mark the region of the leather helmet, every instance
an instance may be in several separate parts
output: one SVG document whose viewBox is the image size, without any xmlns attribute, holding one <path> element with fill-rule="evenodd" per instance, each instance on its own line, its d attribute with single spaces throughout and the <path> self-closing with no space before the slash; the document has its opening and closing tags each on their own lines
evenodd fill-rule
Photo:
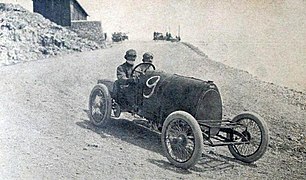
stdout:
<svg viewBox="0 0 306 180">
<path fill-rule="evenodd" d="M 128 49 L 130 50 L 126 51 L 126 53 L 124 57 L 125 59 L 131 61 L 135 61 L 135 60 L 137 56 L 136 51 L 133 49 Z"/>
<path fill-rule="evenodd" d="M 153 58 L 153 54 L 151 52 L 147 52 L 143 54 L 143 60 L 141 61 L 146 62 L 152 62 Z"/>
</svg>

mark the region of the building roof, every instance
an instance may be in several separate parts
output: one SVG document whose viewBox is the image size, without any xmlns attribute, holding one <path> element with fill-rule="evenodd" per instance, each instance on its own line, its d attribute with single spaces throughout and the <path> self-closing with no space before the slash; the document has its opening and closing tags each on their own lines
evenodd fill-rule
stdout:
<svg viewBox="0 0 306 180">
<path fill-rule="evenodd" d="M 80 8 L 86 16 L 89 16 L 87 12 L 85 10 L 80 4 L 77 0 L 73 0 Z"/>
</svg>

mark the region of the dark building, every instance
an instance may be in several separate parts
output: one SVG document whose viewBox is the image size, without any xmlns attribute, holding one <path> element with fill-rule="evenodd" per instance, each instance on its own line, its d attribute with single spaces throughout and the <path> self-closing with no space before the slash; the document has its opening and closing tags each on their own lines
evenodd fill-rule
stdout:
<svg viewBox="0 0 306 180">
<path fill-rule="evenodd" d="M 33 0 L 33 11 L 41 14 L 46 18 L 60 25 L 65 26 L 71 26 L 71 21 L 83 20 L 87 20 L 88 15 L 78 2 L 77 0 Z"/>
</svg>

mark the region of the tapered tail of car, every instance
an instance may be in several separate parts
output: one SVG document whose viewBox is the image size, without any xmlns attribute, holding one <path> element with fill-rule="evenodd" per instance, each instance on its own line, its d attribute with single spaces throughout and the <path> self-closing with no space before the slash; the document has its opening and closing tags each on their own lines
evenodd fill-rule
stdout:
<svg viewBox="0 0 306 180">
<path fill-rule="evenodd" d="M 198 120 L 207 120 L 207 124 L 208 124 L 212 127 L 210 130 L 210 135 L 214 135 L 218 133 L 220 124 L 221 124 L 220 120 L 222 119 L 222 103 L 220 95 L 218 91 L 214 89 L 210 89 L 203 93 L 201 97 L 199 99 L 196 108 L 196 112 L 194 117 Z"/>
</svg>

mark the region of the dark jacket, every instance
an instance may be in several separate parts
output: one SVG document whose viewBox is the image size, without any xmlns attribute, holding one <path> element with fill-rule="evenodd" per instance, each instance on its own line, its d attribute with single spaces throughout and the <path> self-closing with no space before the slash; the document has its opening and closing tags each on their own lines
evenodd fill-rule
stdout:
<svg viewBox="0 0 306 180">
<path fill-rule="evenodd" d="M 117 75 L 118 83 L 121 85 L 126 85 L 133 80 L 132 75 L 132 71 L 134 66 L 129 64 L 126 62 L 121 65 L 117 67 Z"/>
</svg>

